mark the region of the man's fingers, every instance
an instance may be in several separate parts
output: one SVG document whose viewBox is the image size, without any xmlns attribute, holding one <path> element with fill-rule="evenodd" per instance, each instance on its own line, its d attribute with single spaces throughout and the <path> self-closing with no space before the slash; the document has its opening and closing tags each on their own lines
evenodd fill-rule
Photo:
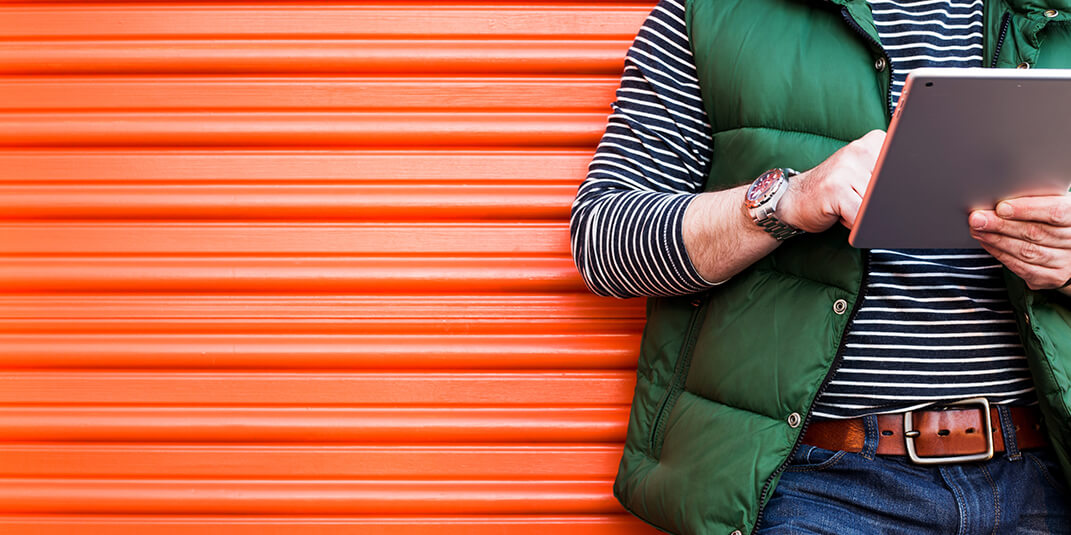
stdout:
<svg viewBox="0 0 1071 535">
<path fill-rule="evenodd" d="M 862 198 L 865 193 L 875 162 L 886 135 L 884 131 L 874 130 L 844 146 L 816 167 L 802 173 L 792 182 L 795 186 L 791 196 L 786 197 L 783 209 L 789 223 L 808 232 L 820 232 L 827 229 L 838 221 L 849 228 L 854 225 Z"/>
<path fill-rule="evenodd" d="M 865 197 L 866 191 L 868 187 L 871 176 L 864 174 L 854 175 L 851 183 L 851 187 L 855 194 L 861 198 Z"/>
<path fill-rule="evenodd" d="M 1026 241 L 1056 247 L 1071 246 L 1071 227 L 1065 227 L 1055 226 L 1048 223 L 1033 221 L 1021 221 L 1001 218 L 997 216 L 995 212 L 978 210 L 969 215 L 969 224 L 973 232 L 999 233 Z"/>
<path fill-rule="evenodd" d="M 841 223 L 849 229 L 853 228 L 855 223 L 862 200 L 858 192 L 851 188 L 846 188 L 839 193 L 838 200 L 838 211 L 841 218 Z"/>
<path fill-rule="evenodd" d="M 838 152 L 842 152 L 844 158 L 861 162 L 865 162 L 868 170 L 872 170 L 874 162 L 876 161 L 885 138 L 885 132 L 880 130 L 873 130 L 845 146 Z"/>
<path fill-rule="evenodd" d="M 984 246 L 988 246 L 999 250 L 1021 261 L 1035 266 L 1053 268 L 1065 268 L 1071 255 L 1068 251 L 1049 247 L 1030 241 L 1019 239 L 1005 234 L 982 232 L 972 232 L 972 236 Z"/>
<path fill-rule="evenodd" d="M 878 151 L 883 144 L 886 137 L 886 132 L 880 129 L 876 129 L 870 131 L 859 139 L 860 142 Z"/>
<path fill-rule="evenodd" d="M 866 175 L 872 174 L 875 165 L 886 136 L 886 132 L 879 130 L 872 130 L 855 142 L 859 147 L 860 151 L 860 155 L 865 165 Z M 869 175 L 864 178 L 869 179 Z M 865 186 L 861 189 L 865 190 Z"/>
<path fill-rule="evenodd" d="M 1036 290 L 1061 288 L 1067 279 L 1067 275 L 1063 270 L 1035 265 L 1024 261 L 1007 251 L 983 242 L 981 246 L 1000 262 L 1023 279 L 1031 289 Z"/>
<path fill-rule="evenodd" d="M 995 215 L 1004 219 L 1041 222 L 1060 227 L 1071 227 L 1071 197 L 1064 195 L 1047 195 L 1041 196 L 1023 197 L 1002 201 L 996 206 Z"/>
</svg>

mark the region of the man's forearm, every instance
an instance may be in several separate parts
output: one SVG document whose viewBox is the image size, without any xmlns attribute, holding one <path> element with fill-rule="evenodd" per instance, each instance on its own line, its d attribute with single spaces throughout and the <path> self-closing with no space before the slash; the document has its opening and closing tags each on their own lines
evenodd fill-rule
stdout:
<svg viewBox="0 0 1071 535">
<path fill-rule="evenodd" d="M 683 232 L 684 242 L 693 264 L 702 277 L 709 281 L 720 282 L 729 279 L 775 249 L 781 243 L 756 225 L 744 209 L 743 200 L 748 186 L 744 185 L 733 189 L 701 194 L 690 203 L 683 217 Z"/>
</svg>

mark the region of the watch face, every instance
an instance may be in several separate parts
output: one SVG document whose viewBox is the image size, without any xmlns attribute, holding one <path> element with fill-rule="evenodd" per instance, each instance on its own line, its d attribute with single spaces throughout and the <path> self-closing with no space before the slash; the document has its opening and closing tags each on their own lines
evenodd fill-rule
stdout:
<svg viewBox="0 0 1071 535">
<path fill-rule="evenodd" d="M 761 205 L 778 189 L 783 175 L 780 169 L 773 169 L 765 173 L 761 176 L 751 185 L 746 193 L 745 199 L 749 208 L 754 208 Z"/>
</svg>

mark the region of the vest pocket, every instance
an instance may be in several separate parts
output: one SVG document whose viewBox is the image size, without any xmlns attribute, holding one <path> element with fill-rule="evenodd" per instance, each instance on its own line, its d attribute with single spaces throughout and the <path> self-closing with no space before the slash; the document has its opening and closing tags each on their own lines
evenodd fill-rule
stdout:
<svg viewBox="0 0 1071 535">
<path fill-rule="evenodd" d="M 661 400 L 652 425 L 649 449 L 650 456 L 656 459 L 660 458 L 664 437 L 666 422 L 670 413 L 684 389 L 695 345 L 708 302 L 706 294 L 701 294 L 694 297 L 691 314 L 674 370 L 672 380 Z"/>
</svg>

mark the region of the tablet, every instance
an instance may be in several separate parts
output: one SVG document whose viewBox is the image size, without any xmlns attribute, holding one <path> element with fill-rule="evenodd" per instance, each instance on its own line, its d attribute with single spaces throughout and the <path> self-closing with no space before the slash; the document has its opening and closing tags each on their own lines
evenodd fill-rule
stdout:
<svg viewBox="0 0 1071 535">
<path fill-rule="evenodd" d="M 1022 196 L 1066 194 L 1071 183 L 1071 116 L 1068 112 L 1071 101 L 1071 70 L 964 69 L 922 68 L 910 73 L 849 238 L 850 245 L 860 248 L 980 248 L 980 244 L 969 235 L 968 213 L 975 209 L 993 209 L 1000 200 Z"/>
</svg>

